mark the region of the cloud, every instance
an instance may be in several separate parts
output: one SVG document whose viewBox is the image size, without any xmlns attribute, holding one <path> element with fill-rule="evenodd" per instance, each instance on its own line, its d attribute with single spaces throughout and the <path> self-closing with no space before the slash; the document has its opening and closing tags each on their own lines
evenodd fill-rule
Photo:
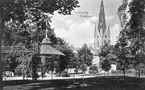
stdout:
<svg viewBox="0 0 145 90">
<path fill-rule="evenodd" d="M 74 45 L 76 47 L 80 47 L 85 43 L 93 43 L 94 41 L 94 26 L 95 22 L 97 25 L 98 21 L 99 14 L 100 8 L 100 4 L 101 0 L 91 0 L 93 1 L 87 0 L 79 0 L 80 2 L 80 6 L 82 7 L 75 9 L 72 13 L 72 15 L 66 15 L 66 16 L 58 14 L 59 13 L 54 13 L 54 15 L 52 19 L 52 23 L 51 24 L 52 28 L 54 28 L 56 35 L 59 37 L 65 38 L 69 43 Z M 119 23 L 120 23 L 118 19 L 117 12 L 118 7 L 122 4 L 121 0 L 104 0 L 106 22 L 108 22 L 105 24 L 108 24 L 112 26 L 110 29 L 111 33 L 110 37 L 111 39 L 111 44 L 115 44 L 116 40 L 117 40 L 116 38 L 119 33 Z M 80 16 L 80 14 L 76 14 L 76 12 L 87 12 L 93 17 L 89 17 L 85 18 Z"/>
<path fill-rule="evenodd" d="M 106 20 L 112 20 L 114 17 L 115 16 L 106 16 Z"/>
<path fill-rule="evenodd" d="M 91 24 L 95 24 L 98 20 L 99 18 L 96 16 L 91 17 L 89 20 L 93 23 Z"/>
<path fill-rule="evenodd" d="M 66 38 L 69 43 L 72 44 L 77 47 L 81 47 L 79 46 L 82 45 L 85 43 L 91 43 L 93 42 L 94 30 L 94 25 L 90 22 L 91 21 L 86 19 L 81 22 L 73 22 L 70 26 L 69 24 L 69 28 L 70 29 L 66 30 L 63 28 L 57 28 L 56 27 L 55 32 L 58 37 Z"/>
<path fill-rule="evenodd" d="M 65 28 L 57 28 L 56 27 L 55 32 L 58 37 L 65 38 L 67 41 L 68 42 L 71 44 L 72 44 L 76 47 L 80 47 L 85 43 L 94 43 L 94 24 L 91 23 L 90 20 L 85 20 L 82 22 L 78 22 L 74 23 L 74 22 L 70 25 L 68 30 L 65 30 Z M 119 35 L 120 26 L 117 24 L 113 25 L 110 29 L 111 34 L 110 32 L 111 45 L 112 44 L 114 45 L 115 44 L 117 40 L 117 36 Z"/>
<path fill-rule="evenodd" d="M 54 31 L 57 37 L 66 38 L 67 38 L 69 34 L 68 31 L 67 31 L 63 28 L 56 28 Z"/>
</svg>

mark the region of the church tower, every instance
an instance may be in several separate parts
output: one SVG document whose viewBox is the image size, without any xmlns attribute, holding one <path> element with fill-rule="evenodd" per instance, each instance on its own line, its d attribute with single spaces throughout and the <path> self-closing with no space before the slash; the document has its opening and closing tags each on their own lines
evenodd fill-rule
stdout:
<svg viewBox="0 0 145 90">
<path fill-rule="evenodd" d="M 95 62 L 92 62 L 98 66 L 99 64 L 99 59 L 98 54 L 100 50 L 100 49 L 103 45 L 111 43 L 110 42 L 110 27 L 108 26 L 107 28 L 105 16 L 105 12 L 103 0 L 101 0 L 100 10 L 99 15 L 98 28 L 96 24 L 95 25 L 94 40 L 94 60 L 93 61 Z"/>
</svg>

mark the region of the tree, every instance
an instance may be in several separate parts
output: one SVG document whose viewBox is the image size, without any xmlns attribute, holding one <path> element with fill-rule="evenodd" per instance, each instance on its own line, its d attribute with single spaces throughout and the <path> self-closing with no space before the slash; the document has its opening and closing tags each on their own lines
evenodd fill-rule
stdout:
<svg viewBox="0 0 145 90">
<path fill-rule="evenodd" d="M 81 49 L 78 50 L 78 59 L 80 63 L 80 64 L 84 64 L 88 66 L 91 66 L 92 65 L 93 53 L 92 55 L 91 51 L 86 44 L 84 44 Z"/>
<path fill-rule="evenodd" d="M 143 48 L 144 50 L 145 35 L 144 37 L 145 33 L 145 29 L 142 27 L 144 27 L 143 25 L 145 18 L 144 13 L 145 15 L 144 7 L 145 9 L 145 4 L 144 0 L 132 0 L 132 1 L 129 6 L 129 10 L 130 16 L 131 16 L 129 21 L 128 24 L 129 29 L 126 29 L 126 34 L 127 32 L 128 39 L 131 43 L 130 48 L 131 46 L 131 51 L 133 55 L 136 58 L 134 58 L 137 65 L 140 67 L 140 63 L 141 65 L 142 61 L 140 57 L 141 55 L 139 54 L 140 50 L 142 52 L 144 52 Z M 139 69 L 139 78 L 140 76 L 140 68 Z"/>
<path fill-rule="evenodd" d="M 105 45 L 101 47 L 101 52 L 99 54 L 101 66 L 102 69 L 108 72 L 111 68 L 111 64 L 114 63 L 115 60 L 113 60 L 117 58 L 116 57 L 114 53 L 115 51 L 114 50 L 114 46 L 113 45 L 105 44 Z"/>
<path fill-rule="evenodd" d="M 9 71 L 15 72 L 15 69 L 19 63 L 18 63 L 16 59 L 18 57 L 14 54 L 9 54 L 8 57 L 4 57 L 8 59 L 6 60 L 10 60 L 8 61 L 10 62 L 8 66 L 9 66 Z M 4 66 L 5 66 L 5 65 L 4 64 Z"/>
<path fill-rule="evenodd" d="M 87 65 L 85 64 L 81 64 L 79 68 L 81 69 L 83 74 L 85 73 L 86 70 L 87 72 Z"/>
<path fill-rule="evenodd" d="M 132 54 L 130 53 L 131 51 L 129 45 L 130 45 L 128 39 L 127 35 L 126 34 L 126 28 L 124 29 L 120 32 L 120 37 L 116 45 L 115 44 L 116 54 L 117 60 L 116 58 L 117 67 L 120 67 L 118 69 L 122 70 L 124 74 L 125 77 L 125 73 L 132 61 L 131 61 L 133 58 Z"/>
<path fill-rule="evenodd" d="M 58 67 L 60 72 L 61 72 L 67 68 L 67 69 L 70 68 L 75 68 L 76 66 L 76 61 L 77 63 L 76 58 L 76 57 L 70 45 L 64 40 L 60 38 L 58 38 L 57 44 L 56 48 L 61 51 L 61 52 L 65 54 L 65 56 L 60 56 L 59 61 L 58 59 L 58 63 L 59 67 Z"/>
<path fill-rule="evenodd" d="M 2 61 L 4 65 L 3 68 L 3 72 L 8 71 L 10 71 L 10 65 L 11 61 L 9 57 L 9 55 L 4 55 L 0 58 L 2 58 Z"/>
<path fill-rule="evenodd" d="M 41 60 L 40 61 L 40 57 L 38 57 L 36 53 L 32 53 L 31 58 L 31 62 L 29 63 L 29 67 L 31 67 L 32 77 L 33 80 L 37 80 L 38 76 L 38 75 L 37 71 Z"/>
<path fill-rule="evenodd" d="M 20 32 L 24 30 L 34 35 L 35 38 L 31 37 L 32 38 L 36 40 L 43 40 L 41 39 L 45 37 L 44 36 L 42 37 L 40 38 L 38 34 L 41 34 L 40 31 L 45 30 L 47 26 L 46 25 L 46 18 L 48 18 L 49 21 L 48 24 L 51 22 L 50 17 L 49 19 L 48 16 L 49 14 L 54 15 L 52 14 L 56 11 L 61 14 L 66 15 L 70 15 L 72 10 L 74 10 L 74 8 L 79 7 L 78 5 L 78 1 L 76 0 L 43 0 L 11 0 L 10 3 L 4 4 L 0 7 L 3 9 L 4 13 L 3 20 L 6 27 L 8 26 L 10 26 L 6 24 L 13 23 L 10 28 L 11 32 Z M 53 39 L 54 35 L 50 35 L 51 39 Z M 13 24 L 13 29 L 12 27 Z M 36 31 L 38 32 L 33 32 Z M 44 33 L 42 34 L 44 35 Z M 15 29 L 17 30 L 14 30 Z M 51 30 L 50 31 L 51 33 Z M 29 38 L 30 40 L 30 37 Z"/>
<path fill-rule="evenodd" d="M 4 4 L 2 5 L 4 12 L 4 21 L 8 21 L 12 18 L 13 20 L 17 20 L 21 23 L 23 23 L 26 19 L 30 18 L 33 20 L 31 21 L 36 21 L 40 20 L 43 13 L 47 13 L 52 14 L 56 11 L 61 14 L 66 15 L 70 15 L 72 10 L 74 10 L 74 8 L 79 7 L 78 4 L 79 3 L 78 0 L 72 0 L 74 1 L 70 0 L 40 0 L 42 1 L 38 0 L 11 0 L 10 3 Z"/>
<path fill-rule="evenodd" d="M 109 60 L 106 59 L 101 62 L 101 67 L 104 71 L 108 72 L 111 68 L 111 64 Z"/>
<path fill-rule="evenodd" d="M 124 76 L 125 76 L 126 68 L 127 70 L 130 64 L 130 60 L 129 62 L 130 58 L 127 56 L 131 56 L 130 50 L 128 37 L 126 31 L 126 30 L 130 29 L 128 27 L 128 20 L 127 20 L 128 18 L 126 10 L 128 5 L 128 0 L 123 0 L 123 4 L 118 8 L 118 13 L 121 24 L 121 30 L 117 44 L 115 46 L 116 51 L 116 55 L 117 59 L 116 60 L 117 66 L 118 68 L 116 69 L 120 69 L 124 72 Z"/>
<path fill-rule="evenodd" d="M 16 68 L 15 68 L 15 72 L 17 75 L 23 75 L 23 81 L 25 78 L 27 74 L 27 76 L 31 76 L 32 73 L 31 73 L 31 70 L 32 70 L 30 66 L 32 66 L 32 65 L 30 65 L 30 62 L 33 62 L 31 61 L 32 59 L 31 59 L 31 54 L 30 53 L 21 52 L 21 53 L 19 52 L 19 55 L 17 56 L 16 61 L 17 61 L 18 65 L 16 66 Z M 37 62 L 38 62 L 38 61 Z M 32 63 L 31 64 L 32 64 Z"/>
<path fill-rule="evenodd" d="M 96 66 L 91 66 L 89 69 L 89 74 L 94 74 L 98 73 L 98 67 Z"/>
<path fill-rule="evenodd" d="M 53 14 L 56 10 L 60 14 L 66 15 L 70 15 L 72 10 L 74 10 L 74 8 L 79 7 L 78 5 L 78 1 L 76 0 L 37 0 L 11 0 L 10 3 L 7 3 L 0 6 L 3 12 L 4 10 L 3 15 L 4 13 L 3 19 L 0 25 L 2 25 L 0 28 L 4 26 L 2 24 L 6 25 L 5 26 L 5 30 L 3 42 L 4 42 L 4 45 L 16 45 L 21 42 L 22 43 L 28 48 L 31 50 L 34 49 L 35 45 L 33 47 L 32 45 L 36 43 L 37 43 L 37 45 L 41 42 L 44 37 L 44 31 L 47 27 L 45 23 L 46 23 L 45 17 L 49 19 L 49 24 L 51 20 L 48 18 L 48 16 L 50 14 L 54 15 Z M 56 44 L 57 40 L 54 33 L 52 29 L 49 29 L 49 37 L 52 41 L 55 45 Z M 37 66 L 36 65 L 32 65 L 33 69 L 31 70 L 35 72 L 37 71 L 33 68 Z M 25 33 L 31 34 L 29 35 L 25 35 Z M 34 74 L 36 73 L 31 73 Z M 2 36 L 1 34 L 0 36 Z M 8 39 L 8 43 L 7 41 Z"/>
<path fill-rule="evenodd" d="M 43 67 L 42 68 L 42 76 L 44 76 L 43 73 L 44 75 L 46 71 L 47 72 L 51 71 L 52 77 L 53 79 L 53 74 L 55 70 L 56 72 L 59 66 L 59 56 L 57 55 L 48 55 L 50 56 L 45 56 L 45 62 L 43 63 L 45 63 Z"/>
</svg>

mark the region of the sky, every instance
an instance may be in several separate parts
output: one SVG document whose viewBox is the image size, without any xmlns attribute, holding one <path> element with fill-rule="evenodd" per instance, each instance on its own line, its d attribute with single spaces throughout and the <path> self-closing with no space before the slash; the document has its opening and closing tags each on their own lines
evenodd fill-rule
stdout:
<svg viewBox="0 0 145 90">
<path fill-rule="evenodd" d="M 74 45 L 74 47 L 80 47 L 85 43 L 89 44 L 93 44 L 94 42 L 94 37 L 95 21 L 98 26 L 98 19 L 100 8 L 101 0 L 79 0 L 79 3 L 80 7 L 75 9 L 76 10 L 72 11 L 72 15 L 61 15 L 56 12 L 55 12 L 53 17 L 52 20 L 51 27 L 54 28 L 54 31 L 57 37 L 59 37 L 63 38 L 70 44 Z M 120 26 L 120 22 L 118 17 L 117 12 L 118 7 L 122 4 L 122 0 L 104 0 L 104 4 L 105 12 L 106 22 L 107 26 L 110 26 L 111 38 L 110 36 L 111 42 L 111 44 L 115 44 L 117 39 L 118 33 L 119 35 Z M 88 16 L 91 16 L 89 17 L 81 17 L 81 15 L 85 16 L 88 12 Z"/>
</svg>

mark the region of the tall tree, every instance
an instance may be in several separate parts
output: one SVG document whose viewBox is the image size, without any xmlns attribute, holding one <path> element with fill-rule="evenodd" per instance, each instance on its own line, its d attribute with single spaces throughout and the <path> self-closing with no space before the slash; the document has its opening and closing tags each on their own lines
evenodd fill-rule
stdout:
<svg viewBox="0 0 145 90">
<path fill-rule="evenodd" d="M 37 74 L 38 69 L 41 59 L 42 58 L 38 57 L 36 53 L 32 53 L 31 58 L 29 65 L 30 68 L 31 66 L 31 70 L 32 74 L 30 75 L 32 75 L 32 79 L 35 80 L 37 80 L 38 76 L 38 72 Z"/>
<path fill-rule="evenodd" d="M 111 68 L 111 64 L 115 63 L 116 55 L 115 57 L 114 50 L 114 46 L 113 45 L 105 44 L 105 45 L 101 47 L 101 52 L 99 54 L 101 66 L 102 69 L 108 72 Z"/>
<path fill-rule="evenodd" d="M 116 48 L 115 54 L 117 58 L 116 60 L 117 66 L 118 67 L 120 67 L 118 69 L 122 70 L 124 74 L 125 77 L 125 73 L 131 63 L 130 62 L 132 61 L 130 61 L 132 57 L 132 53 L 131 55 L 130 50 L 128 43 L 129 45 L 128 41 L 127 36 L 125 32 L 125 29 L 124 29 L 120 32 L 120 36 L 118 41 L 116 45 L 115 46 L 115 50 Z"/>
<path fill-rule="evenodd" d="M 0 29 L 2 30 L 0 34 L 1 34 L 0 37 L 0 44 L 1 42 L 1 37 L 3 32 L 3 28 L 4 22 L 10 21 L 11 18 L 13 20 L 17 22 L 15 23 L 21 23 L 20 26 L 22 28 L 26 26 L 24 23 L 24 21 L 29 20 L 29 18 L 32 22 L 39 21 L 42 23 L 37 23 L 37 25 L 41 28 L 43 28 L 44 22 L 43 24 L 44 20 L 41 20 L 41 17 L 43 13 L 47 13 L 52 14 L 55 12 L 53 11 L 57 11 L 61 14 L 65 14 L 63 15 L 70 14 L 71 14 L 71 11 L 75 9 L 74 8 L 78 7 L 78 1 L 76 0 L 6 0 L 2 0 L 0 4 Z M 0 79 L 2 82 L 2 72 L 1 70 L 3 69 L 0 69 Z M 7 2 L 9 1 L 9 3 L 4 3 L 4 2 L 8 1 Z M 2 18 L 2 14 L 4 15 Z M 2 64 L 1 62 L 0 64 Z"/>
<path fill-rule="evenodd" d="M 76 58 L 74 52 L 69 44 L 64 40 L 60 38 L 58 38 L 58 42 L 56 43 L 58 43 L 56 47 L 57 49 L 61 51 L 61 52 L 65 54 L 65 56 L 60 56 L 59 61 L 58 59 L 59 64 L 59 68 L 61 72 L 62 71 L 67 68 L 67 69 L 70 68 L 74 68 L 76 63 Z"/>
<path fill-rule="evenodd" d="M 45 23 L 46 23 L 46 19 L 47 17 L 49 20 L 48 24 L 49 23 L 52 21 L 48 17 L 49 14 L 54 15 L 52 14 L 56 11 L 60 14 L 66 15 L 70 15 L 72 10 L 74 10 L 74 8 L 79 7 L 78 3 L 80 3 L 76 0 L 38 0 L 10 0 L 9 3 L 2 4 L 1 7 L 2 11 L 4 11 L 3 14 L 4 12 L 3 20 L 6 28 L 5 29 L 4 38 L 5 40 L 3 41 L 4 45 L 15 45 L 15 44 L 20 42 L 20 41 L 26 44 L 32 44 L 31 41 L 32 40 L 40 43 L 41 41 L 44 37 L 44 31 L 46 28 L 47 27 Z M 49 37 L 52 41 L 55 45 L 56 43 L 56 38 L 53 30 L 51 29 L 49 29 Z M 26 37 L 25 34 L 28 33 L 31 35 L 28 37 Z M 23 37 L 23 38 L 17 35 L 18 33 L 24 36 Z M 31 48 L 30 46 L 29 48 Z M 24 31 L 26 32 L 23 32 Z"/>
<path fill-rule="evenodd" d="M 11 0 L 10 3 L 4 4 L 3 3 L 4 15 L 5 15 L 4 18 L 5 21 L 9 21 L 12 17 L 13 20 L 17 20 L 21 23 L 23 23 L 26 19 L 31 18 L 32 18 L 32 21 L 37 21 L 41 19 L 41 15 L 44 13 L 47 13 L 52 14 L 56 11 L 61 14 L 66 15 L 70 15 L 72 10 L 74 10 L 74 8 L 79 7 L 78 4 L 79 3 L 78 0 L 72 0 L 74 1 L 70 0 Z"/>
<path fill-rule="evenodd" d="M 8 3 L 2 4 L 0 7 L 2 10 L 4 14 L 3 19 L 5 27 L 5 32 L 3 38 L 4 36 L 3 43 L 5 45 L 16 45 L 20 42 L 22 42 L 27 48 L 31 49 L 34 47 L 36 47 L 37 46 L 32 44 L 37 44 L 37 45 L 41 42 L 44 37 L 45 30 L 47 27 L 45 23 L 46 23 L 46 20 L 45 20 L 47 17 L 49 20 L 48 24 L 49 23 L 52 21 L 48 17 L 48 15 L 52 14 L 56 11 L 60 14 L 66 15 L 70 15 L 72 10 L 74 10 L 74 8 L 79 7 L 78 4 L 79 3 L 78 0 L 39 0 L 12 0 Z M 57 39 L 56 38 L 53 30 L 49 28 L 49 35 L 48 35 L 52 42 L 55 44 L 57 43 Z M 33 65 L 31 66 L 35 67 L 37 66 Z M 34 70 L 32 71 L 37 71 L 35 70 Z M 25 34 L 30 34 L 28 35 Z M 7 41 L 8 39 L 8 43 Z"/>
<path fill-rule="evenodd" d="M 10 26 L 10 30 L 7 32 L 13 32 L 12 35 L 13 33 L 12 37 L 14 36 L 16 32 L 20 32 L 24 30 L 32 34 L 31 37 L 23 38 L 21 39 L 17 36 L 15 36 L 15 39 L 21 41 L 29 40 L 34 39 L 35 41 L 37 40 L 41 41 L 44 37 L 44 32 L 41 31 L 46 29 L 46 20 L 45 18 L 50 14 L 54 15 L 52 14 L 56 11 L 61 14 L 66 15 L 70 15 L 72 10 L 74 10 L 74 8 L 79 7 L 78 4 L 79 2 L 76 0 L 41 0 L 12 0 L 8 3 L 2 4 L 1 7 L 4 12 L 4 15 L 3 20 L 5 24 L 6 28 L 8 26 Z M 55 34 L 49 34 L 48 36 L 52 39 L 52 42 L 55 42 L 56 45 L 56 39 L 54 35 Z M 12 40 L 9 40 L 9 44 L 12 44 L 14 39 L 13 37 Z M 12 39 L 11 38 L 11 35 L 8 37 L 8 35 L 4 35 L 8 38 Z M 10 23 L 14 24 L 12 25 L 6 25 Z M 51 21 L 50 18 L 48 18 L 49 20 L 50 21 Z M 52 30 L 48 31 L 51 32 L 51 31 Z M 6 41 L 5 39 L 4 43 Z M 33 32 L 36 31 L 38 32 Z M 49 23 L 51 22 L 47 22 Z M 41 35 L 42 33 L 43 35 Z M 24 36 L 24 33 L 23 34 Z"/>
<path fill-rule="evenodd" d="M 110 61 L 107 59 L 103 60 L 101 63 L 101 67 L 104 71 L 108 72 L 111 68 L 111 61 Z"/>
<path fill-rule="evenodd" d="M 143 47 L 144 49 L 145 35 L 144 37 L 145 33 L 145 29 L 142 27 L 144 26 L 143 23 L 145 19 L 144 20 L 145 16 L 144 14 L 145 14 L 144 8 L 145 10 L 145 1 L 143 0 L 132 0 L 132 1 L 129 6 L 129 10 L 130 16 L 131 14 L 130 20 L 128 24 L 129 24 L 129 29 L 126 30 L 129 40 L 131 43 L 131 51 L 135 58 L 137 66 L 141 67 L 140 66 L 140 65 L 142 62 L 141 57 L 140 59 L 141 55 L 139 54 L 140 50 L 142 52 L 144 52 Z M 140 76 L 140 67 L 139 69 L 139 78 Z"/>
<path fill-rule="evenodd" d="M 87 44 L 84 44 L 81 49 L 78 50 L 78 58 L 80 63 L 83 64 L 88 65 L 86 66 L 91 66 L 92 65 L 93 55 L 91 51 L 88 47 Z"/>
</svg>

